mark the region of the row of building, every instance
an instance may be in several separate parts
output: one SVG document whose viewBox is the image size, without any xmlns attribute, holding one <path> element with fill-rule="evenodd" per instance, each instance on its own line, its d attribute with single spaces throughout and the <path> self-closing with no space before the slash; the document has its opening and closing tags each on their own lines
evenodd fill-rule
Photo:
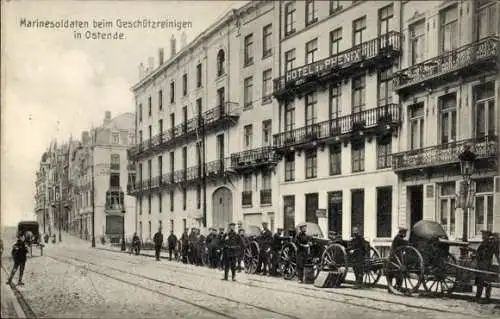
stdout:
<svg viewBox="0 0 500 319">
<path fill-rule="evenodd" d="M 144 238 L 150 238 L 159 226 L 179 234 L 186 227 L 224 226 L 230 221 L 239 221 L 247 225 L 268 221 L 272 228 L 291 228 L 303 221 L 318 223 L 324 232 L 335 231 L 349 239 L 352 226 L 359 226 L 367 239 L 383 250 L 399 226 L 411 227 L 418 219 L 438 220 L 452 238 L 463 238 L 465 217 L 467 237 L 472 241 L 479 239 L 481 229 L 500 230 L 500 186 L 498 156 L 499 99 L 500 94 L 499 65 L 500 5 L 497 1 L 321 1 L 253 1 L 226 14 L 189 43 L 177 50 L 175 37 L 171 38 L 169 58 L 159 48 L 157 61 L 150 56 L 147 65 L 139 65 L 139 80 L 132 88 L 135 98 L 135 125 L 136 143 L 128 149 L 128 159 L 135 164 L 136 180 L 128 184 L 127 193 L 136 199 L 134 229 Z M 458 157 L 468 144 L 476 157 L 470 183 L 463 184 Z M 467 200 L 461 200 L 463 185 L 467 185 Z"/>
</svg>

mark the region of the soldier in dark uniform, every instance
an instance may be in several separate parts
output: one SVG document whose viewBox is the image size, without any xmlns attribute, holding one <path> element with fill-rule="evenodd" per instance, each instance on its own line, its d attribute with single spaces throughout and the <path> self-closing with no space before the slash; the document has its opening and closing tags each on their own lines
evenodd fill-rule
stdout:
<svg viewBox="0 0 500 319">
<path fill-rule="evenodd" d="M 196 234 L 196 228 L 192 227 L 190 233 L 189 232 L 188 243 L 189 241 L 188 248 L 189 246 L 188 251 L 189 260 L 191 264 L 195 264 L 195 254 Z"/>
<path fill-rule="evenodd" d="M 270 273 L 273 277 L 277 275 L 277 270 L 279 262 L 279 255 L 282 244 L 282 237 L 283 229 L 279 228 L 278 228 L 276 233 L 274 234 L 271 246 L 271 266 Z"/>
<path fill-rule="evenodd" d="M 262 223 L 263 229 L 259 237 L 260 255 L 260 260 L 262 267 L 262 275 L 267 275 L 270 267 L 270 252 L 273 239 L 272 232 L 269 230 L 267 221 Z"/>
<path fill-rule="evenodd" d="M 399 227 L 398 233 L 394 238 L 392 242 L 391 249 L 393 253 L 397 248 L 408 245 L 408 241 L 405 239 L 407 235 L 407 229 L 403 227 Z M 400 287 L 402 284 L 403 277 L 397 276 L 396 279 L 396 286 Z"/>
<path fill-rule="evenodd" d="M 181 244 L 182 254 L 182 262 L 185 264 L 189 263 L 188 262 L 189 243 L 189 241 L 188 228 L 186 228 L 183 233 L 180 240 Z"/>
<path fill-rule="evenodd" d="M 160 253 L 163 243 L 163 236 L 161 226 L 158 231 L 154 236 L 153 239 L 155 250 L 155 256 L 157 261 L 161 260 L 160 259 Z"/>
<path fill-rule="evenodd" d="M 203 262 L 202 257 L 204 248 L 205 240 L 205 235 L 204 237 L 201 233 L 201 231 L 198 227 L 196 230 L 196 243 L 195 247 L 196 247 L 195 253 L 196 259 L 196 265 L 201 266 L 203 266 Z"/>
<path fill-rule="evenodd" d="M 496 256 L 498 262 L 500 263 L 499 250 L 499 244 L 497 240 L 490 231 L 486 230 L 482 230 L 482 241 L 477 250 L 477 269 L 487 271 L 492 271 L 492 266 L 493 256 Z M 486 284 L 489 281 L 495 280 L 490 275 L 477 273 L 475 283 L 477 287 L 476 296 L 477 302 L 485 303 L 489 303 L 491 294 L 492 287 Z M 485 299 L 481 301 L 482 292 L 485 287 Z"/>
<path fill-rule="evenodd" d="M 172 253 L 175 253 L 174 257 L 177 259 L 177 253 L 176 248 L 177 242 L 177 238 L 173 231 L 173 229 L 170 233 L 169 237 L 167 239 L 169 255 L 169 259 L 171 262 L 172 258 Z"/>
<path fill-rule="evenodd" d="M 237 261 L 237 268 L 238 272 L 241 272 L 243 258 L 244 256 L 244 251 L 248 244 L 248 240 L 245 235 L 245 231 L 244 228 L 240 227 L 238 231 L 238 235 L 239 235 L 243 243 L 243 248 L 238 256 Z"/>
<path fill-rule="evenodd" d="M 233 282 L 237 279 L 235 278 L 236 264 L 236 258 L 242 248 L 243 250 L 243 243 L 240 236 L 235 232 L 235 223 L 229 223 L 229 229 L 228 233 L 224 237 L 223 243 L 224 245 L 223 253 L 224 267 L 224 276 L 223 280 L 228 280 L 228 275 L 229 269 L 231 269 L 232 277 Z"/>
<path fill-rule="evenodd" d="M 218 267 L 222 270 L 224 268 L 223 259 L 223 253 L 224 243 L 223 245 L 225 235 L 224 230 L 225 229 L 221 227 L 219 228 L 218 241 L 219 245 L 217 251 L 218 249 L 217 258 L 217 263 Z"/>
<path fill-rule="evenodd" d="M 296 261 L 297 259 L 296 267 L 298 279 L 299 283 L 303 283 L 304 272 L 304 268 L 309 254 L 310 246 L 310 240 L 306 234 L 307 228 L 307 224 L 302 222 L 299 226 L 299 231 L 295 238 L 295 240 L 297 247 L 297 256 Z"/>
<path fill-rule="evenodd" d="M 207 237 L 206 241 L 208 249 L 209 267 L 212 268 L 217 268 L 217 250 L 219 243 L 218 238 L 215 227 L 213 227 L 209 230 L 211 231 L 209 235 Z"/>
<path fill-rule="evenodd" d="M 367 252 L 366 249 L 366 242 L 363 237 L 362 237 L 358 227 L 353 227 L 352 234 L 353 238 L 351 241 L 350 259 L 353 264 L 353 268 L 355 275 L 356 280 L 355 288 L 361 288 L 363 283 L 363 277 L 364 271 L 363 267 L 364 263 L 364 259 Z"/>
</svg>

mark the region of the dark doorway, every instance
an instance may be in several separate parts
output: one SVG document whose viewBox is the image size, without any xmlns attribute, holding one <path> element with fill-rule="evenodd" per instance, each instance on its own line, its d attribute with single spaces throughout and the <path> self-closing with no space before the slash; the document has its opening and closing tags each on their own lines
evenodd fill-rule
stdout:
<svg viewBox="0 0 500 319">
<path fill-rule="evenodd" d="M 410 227 L 413 227 L 414 224 L 423 219 L 423 185 L 417 185 L 415 186 L 408 186 L 407 191 L 408 191 L 408 195 L 410 218 Z"/>
<path fill-rule="evenodd" d="M 351 232 L 353 227 L 358 227 L 361 234 L 364 235 L 364 189 L 352 189 L 351 192 Z"/>
<path fill-rule="evenodd" d="M 316 214 L 318 207 L 318 193 L 311 193 L 305 195 L 305 200 L 306 208 L 305 206 L 306 212 L 306 222 L 318 223 L 318 219 Z"/>
<path fill-rule="evenodd" d="M 338 234 L 342 234 L 342 191 L 338 191 L 334 192 L 328 192 L 328 231 L 334 231 Z"/>
</svg>

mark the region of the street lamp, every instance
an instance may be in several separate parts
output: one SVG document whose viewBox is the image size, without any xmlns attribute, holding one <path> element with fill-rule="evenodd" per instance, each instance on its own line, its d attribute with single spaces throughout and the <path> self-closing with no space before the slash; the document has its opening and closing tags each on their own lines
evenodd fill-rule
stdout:
<svg viewBox="0 0 500 319">
<path fill-rule="evenodd" d="M 122 212 L 122 236 L 121 251 L 126 251 L 125 238 L 125 209 L 123 209 Z"/>
<path fill-rule="evenodd" d="M 463 192 L 462 197 L 462 204 L 461 204 L 463 211 L 463 233 L 462 240 L 467 243 L 468 240 L 468 233 L 469 211 L 469 205 L 471 193 L 470 192 L 471 177 L 474 171 L 474 164 L 476 156 L 470 149 L 470 145 L 466 145 L 463 152 L 459 155 L 461 174 L 463 178 L 464 182 Z"/>
</svg>

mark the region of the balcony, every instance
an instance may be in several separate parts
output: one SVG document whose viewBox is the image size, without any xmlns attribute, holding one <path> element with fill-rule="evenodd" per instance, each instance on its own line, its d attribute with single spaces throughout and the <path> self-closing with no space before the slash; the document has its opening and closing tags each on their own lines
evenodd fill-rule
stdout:
<svg viewBox="0 0 500 319">
<path fill-rule="evenodd" d="M 347 77 L 363 69 L 374 69 L 390 65 L 400 55 L 400 33 L 393 31 L 373 39 L 362 43 L 335 55 L 291 70 L 284 75 L 274 80 L 274 96 L 278 99 L 288 99 L 313 89 L 319 85 L 325 85 L 333 80 Z"/>
<path fill-rule="evenodd" d="M 279 150 L 292 147 L 298 148 L 315 146 L 319 143 L 325 143 L 333 141 L 342 141 L 347 144 L 354 136 L 366 135 L 369 136 L 378 136 L 390 133 L 399 127 L 401 120 L 400 106 L 397 104 L 389 104 L 382 106 L 366 110 L 323 122 L 280 133 L 273 136 L 274 141 L 274 146 Z"/>
<path fill-rule="evenodd" d="M 394 90 L 400 93 L 408 93 L 417 87 L 425 85 L 431 87 L 452 80 L 456 80 L 460 77 L 470 76 L 483 73 L 498 68 L 496 63 L 499 57 L 499 37 L 488 37 L 433 58 L 400 71 L 395 75 L 394 82 Z"/>
<path fill-rule="evenodd" d="M 278 158 L 275 152 L 273 147 L 268 146 L 250 150 L 240 152 L 231 154 L 231 167 L 237 171 L 253 170 L 259 168 L 272 167 L 278 162 Z"/>
<path fill-rule="evenodd" d="M 260 204 L 263 205 L 271 205 L 272 203 L 272 189 L 263 189 L 261 190 L 260 191 Z"/>
<path fill-rule="evenodd" d="M 242 194 L 242 206 L 252 206 L 252 191 L 243 191 Z"/>
<path fill-rule="evenodd" d="M 213 131 L 229 126 L 234 125 L 237 121 L 239 117 L 240 111 L 237 103 L 231 102 L 226 102 L 214 108 L 208 110 L 199 117 L 193 118 L 151 138 L 128 149 L 128 155 L 129 159 L 134 160 L 160 152 L 173 147 L 180 143 L 185 143 L 192 139 L 196 139 L 198 135 L 203 134 L 202 129 L 204 123 L 204 130 L 206 135 Z"/>
<path fill-rule="evenodd" d="M 393 161 L 392 165 L 395 172 L 400 173 L 407 171 L 413 171 L 432 167 L 453 166 L 459 163 L 459 155 L 463 150 L 465 145 L 471 145 L 471 150 L 476 154 L 477 158 L 478 164 L 486 159 L 493 159 L 498 157 L 497 140 L 497 136 L 483 136 L 485 137 L 475 138 L 444 144 L 398 153 L 392 155 Z"/>
</svg>

